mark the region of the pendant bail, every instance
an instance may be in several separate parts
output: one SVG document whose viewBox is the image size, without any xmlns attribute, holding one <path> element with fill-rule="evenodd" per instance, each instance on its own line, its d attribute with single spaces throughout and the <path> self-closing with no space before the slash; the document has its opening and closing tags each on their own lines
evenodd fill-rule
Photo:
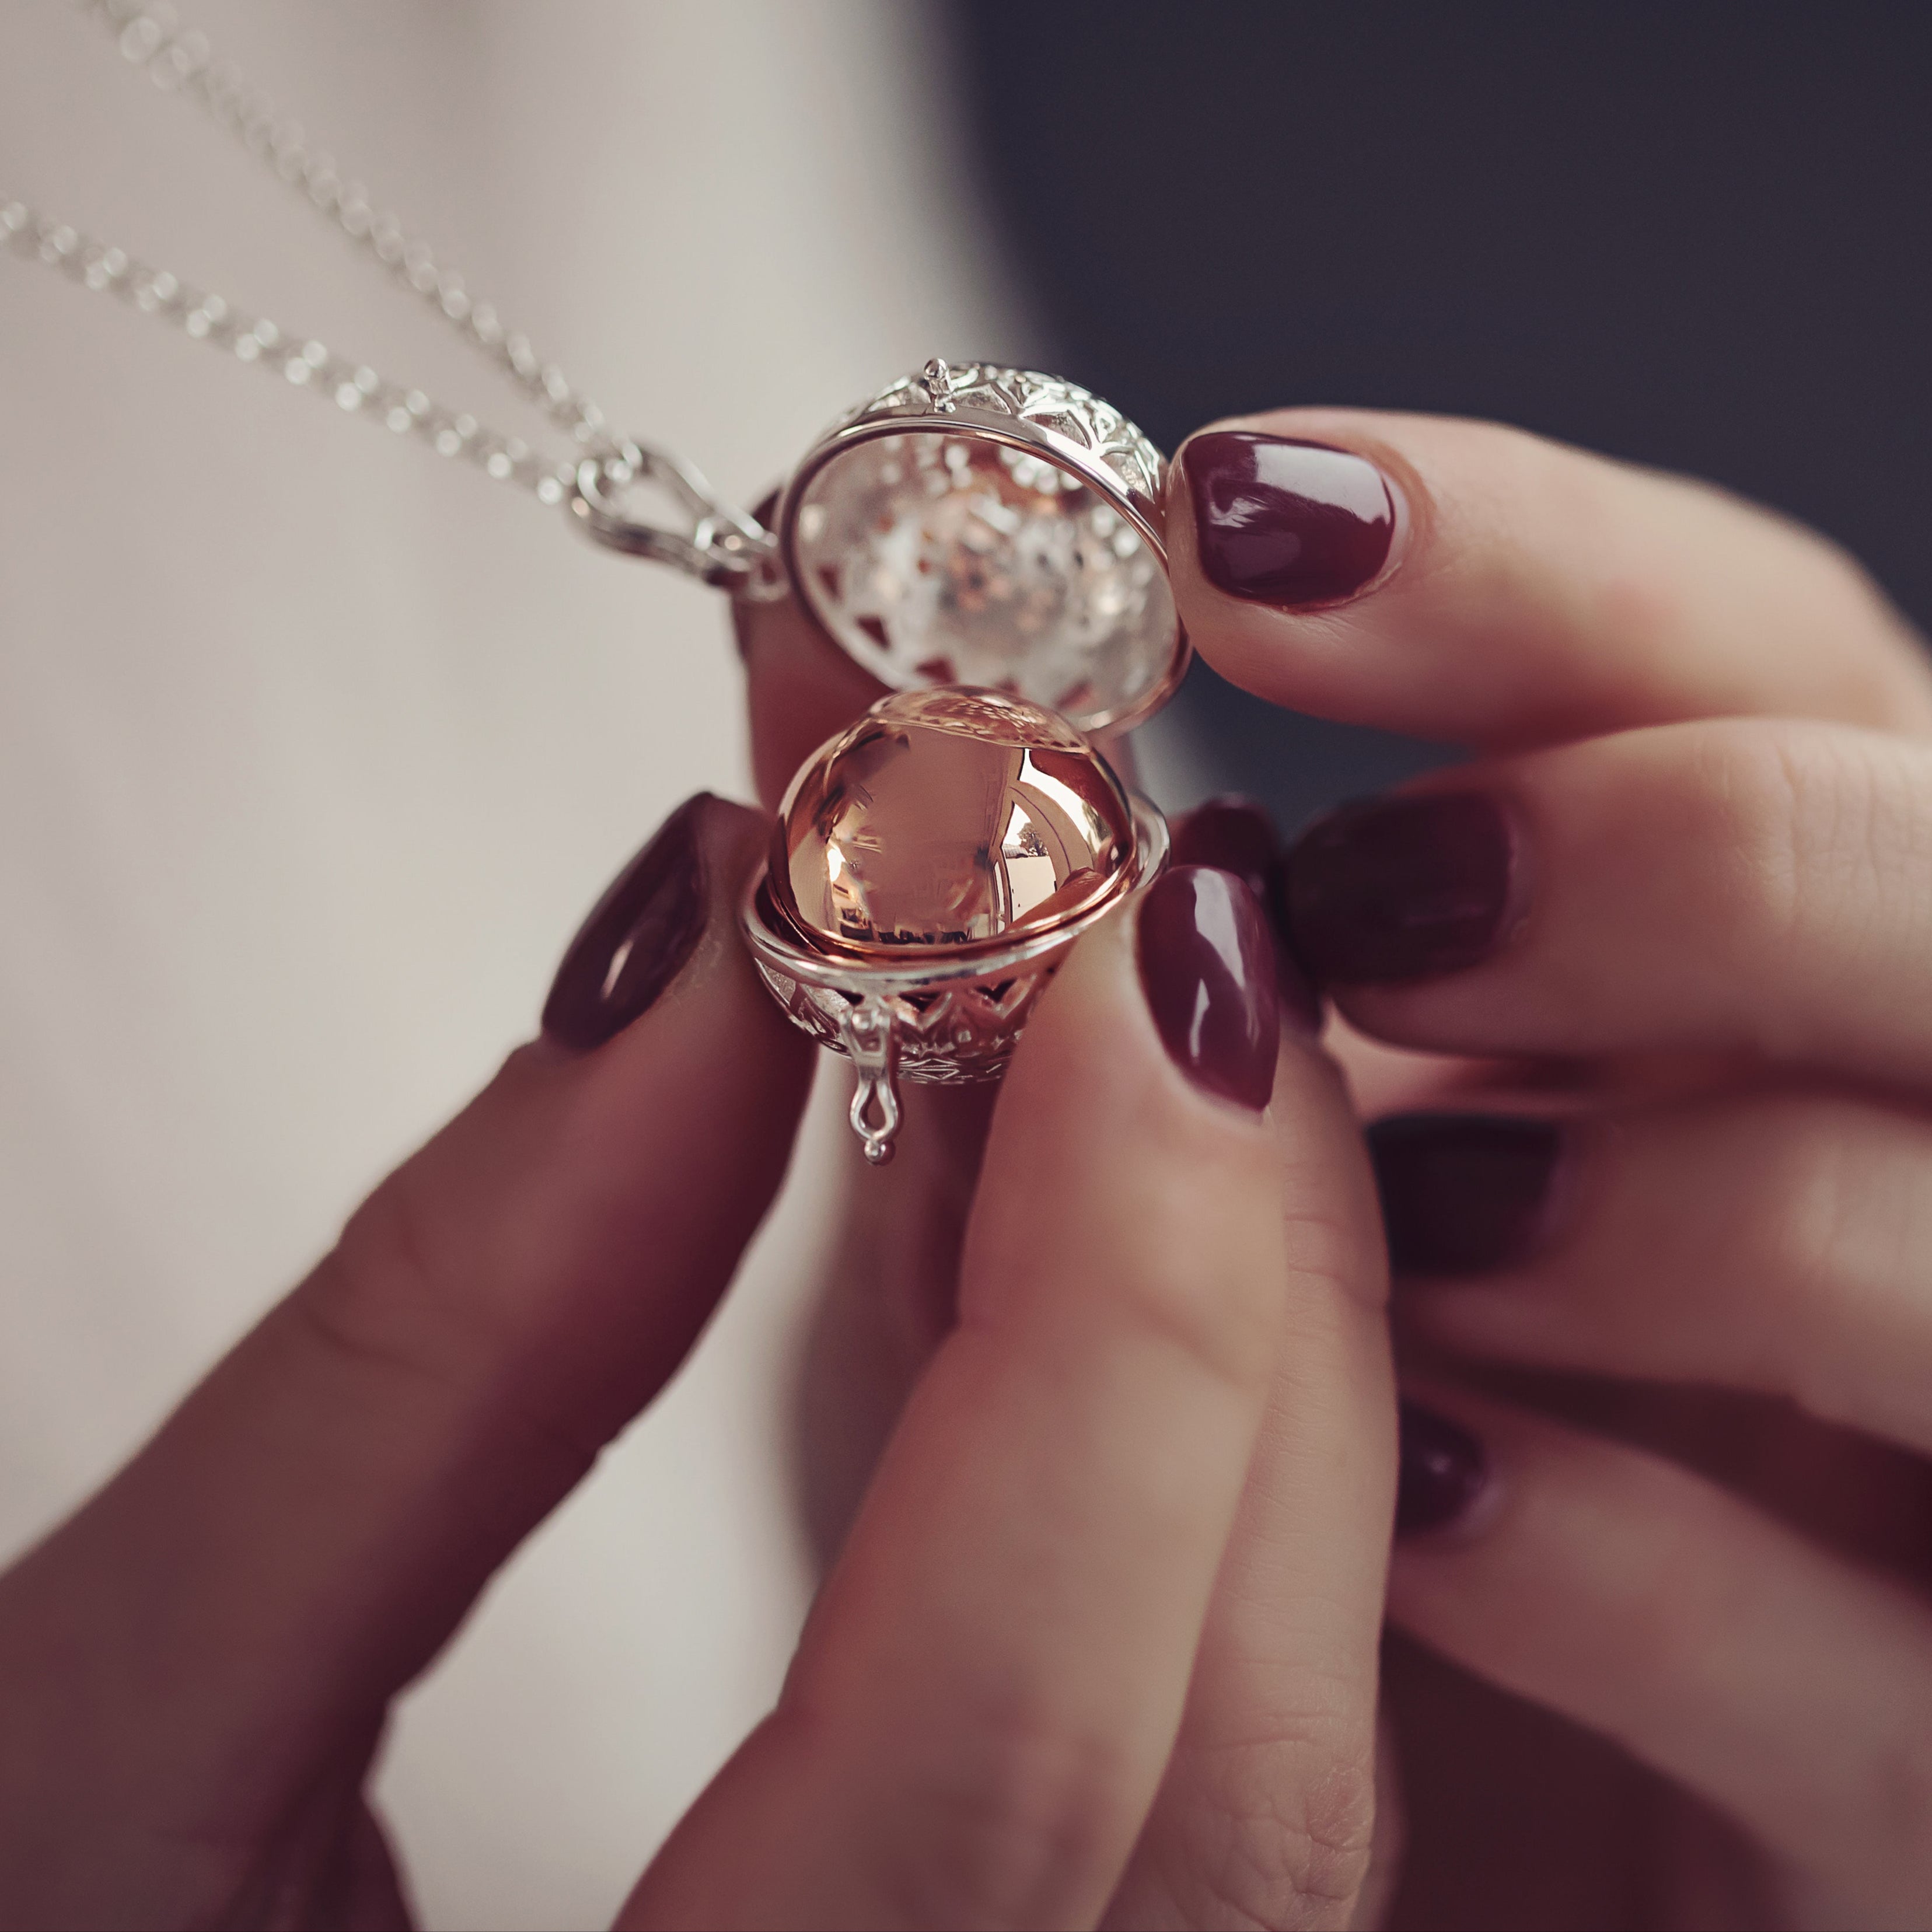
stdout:
<svg viewBox="0 0 1932 1932">
<path fill-rule="evenodd" d="M 695 468 L 668 451 L 628 438 L 602 454 L 588 456 L 578 464 L 566 502 L 586 535 L 608 548 L 672 566 L 711 586 L 760 602 L 784 595 L 784 580 L 776 536 L 752 517 L 721 499 Z M 627 514 L 620 502 L 623 494 L 652 486 L 686 513 L 682 527 Z"/>
</svg>

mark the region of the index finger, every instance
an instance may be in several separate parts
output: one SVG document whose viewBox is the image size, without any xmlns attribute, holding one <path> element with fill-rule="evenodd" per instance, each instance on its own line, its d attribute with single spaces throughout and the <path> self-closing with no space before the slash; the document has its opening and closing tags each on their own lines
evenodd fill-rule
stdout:
<svg viewBox="0 0 1932 1932">
<path fill-rule="evenodd" d="M 328 1258 L 214 1370 L 139 1456 L 82 1510 L 0 1580 L 0 1691 L 15 1749 L 0 1768 L 0 1804 L 20 1843 L 50 1847 L 28 1901 L 43 1924 L 124 1922 L 128 1845 L 152 1837 L 142 1910 L 198 1922 L 314 1783 L 318 1755 L 362 1730 L 447 1639 L 490 1575 L 676 1369 L 718 1298 L 781 1179 L 808 1078 L 809 1051 L 759 987 L 734 928 L 739 890 L 764 839 L 760 817 L 704 796 L 680 811 L 622 876 L 566 955 L 539 1041 L 518 1050 L 483 1094 L 376 1191 Z"/>
<path fill-rule="evenodd" d="M 1272 702 L 1324 716 L 1490 749 L 1520 748 L 1647 724 L 1730 714 L 1807 716 L 1920 732 L 1932 730 L 1932 680 L 1920 641 L 1852 557 L 1814 532 L 1710 486 L 1604 458 L 1498 424 L 1395 412 L 1303 409 L 1242 418 L 1196 434 L 1182 447 L 1169 480 L 1168 536 L 1176 601 L 1198 650 L 1226 677 Z"/>
</svg>

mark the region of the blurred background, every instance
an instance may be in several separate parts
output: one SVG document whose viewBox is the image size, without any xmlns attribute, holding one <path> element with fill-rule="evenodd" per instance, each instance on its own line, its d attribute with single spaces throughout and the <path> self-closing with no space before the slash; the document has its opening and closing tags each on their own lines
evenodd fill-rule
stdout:
<svg viewBox="0 0 1932 1932">
<path fill-rule="evenodd" d="M 1169 447 L 1214 416 L 1294 401 L 1480 414 L 1716 481 L 1817 525 L 1855 550 L 1922 624 L 1931 614 L 1932 410 L 1932 13 L 1922 6 L 1144 4 L 1136 0 L 555 0 L 547 8 L 205 0 L 191 17 L 630 430 L 686 453 L 741 501 L 754 500 L 837 410 L 935 352 L 1044 366 L 1097 389 Z M 0 1553 L 31 1540 L 134 1447 L 188 1382 L 326 1244 L 347 1208 L 528 1032 L 558 951 L 608 877 L 670 807 L 699 785 L 747 790 L 736 671 L 715 600 L 674 578 L 591 550 L 520 500 L 35 269 L 0 262 Z M 774 1693 L 810 1584 L 786 1492 L 783 1430 L 800 1294 L 834 1182 L 818 1131 L 731 1303 L 678 1384 L 518 1559 L 400 1717 L 381 1784 L 431 1926 L 602 1924 L 653 1844 Z M 20 0 L 0 13 L 0 188 L 503 426 L 531 433 L 502 386 L 196 114 L 126 70 L 97 22 Z M 1145 746 L 1149 782 L 1171 807 L 1229 788 L 1267 800 L 1286 830 L 1310 812 L 1454 753 L 1264 710 L 1198 670 Z M 1649 1788 L 1612 1755 L 1498 1699 L 1456 1708 L 1490 1738 L 1535 1742 L 1617 1834 L 1643 1829 Z M 1502 1748 L 1492 1776 L 1427 1780 L 1412 1828 L 1424 1878 L 1501 1813 L 1533 1849 L 1550 1780 L 1510 1786 Z M 1415 1890 L 1400 1923 L 1470 1923 L 1442 1884 Z M 1450 1694 L 1418 1658 L 1392 1659 L 1414 1706 Z M 1532 1849 L 1511 1922 L 1542 1924 Z M 1646 1916 L 1606 1876 L 1601 1924 Z"/>
<path fill-rule="evenodd" d="M 1378 0 L 1324 6 L 1226 0 L 1197 8 L 1081 1 L 958 0 L 948 16 L 952 70 L 967 94 L 977 181 L 1024 298 L 1062 367 L 1132 414 L 1165 449 L 1214 417 L 1292 403 L 1344 404 L 1494 418 L 1634 462 L 1705 477 L 1814 525 L 1850 548 L 1922 628 L 1932 614 L 1932 473 L 1924 446 L 1932 404 L 1932 251 L 1919 244 L 1932 212 L 1932 10 L 1918 4 L 1413 4 Z M 1200 671 L 1181 718 L 1215 772 L 1271 803 L 1286 826 L 1346 792 L 1374 788 L 1427 755 L 1413 747 L 1256 706 Z"/>
</svg>

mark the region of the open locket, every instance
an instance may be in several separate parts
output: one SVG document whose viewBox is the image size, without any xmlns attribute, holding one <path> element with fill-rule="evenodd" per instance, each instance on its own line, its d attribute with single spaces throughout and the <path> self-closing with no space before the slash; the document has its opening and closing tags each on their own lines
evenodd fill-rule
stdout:
<svg viewBox="0 0 1932 1932">
<path fill-rule="evenodd" d="M 1030 371 L 934 361 L 848 414 L 809 451 L 782 491 L 776 536 L 790 586 L 841 648 L 892 690 L 805 762 L 784 798 L 770 857 L 745 897 L 741 920 L 759 972 L 794 1023 L 854 1062 L 860 1077 L 850 1118 L 871 1162 L 889 1160 L 901 1119 L 898 1080 L 958 1083 L 995 1077 L 1004 1068 L 1033 1005 L 1078 934 L 1156 877 L 1167 860 L 1168 830 L 1157 808 L 1126 789 L 1088 734 L 1122 730 L 1152 714 L 1178 686 L 1190 655 L 1166 576 L 1162 506 L 1166 460 L 1135 425 L 1073 384 Z"/>
</svg>

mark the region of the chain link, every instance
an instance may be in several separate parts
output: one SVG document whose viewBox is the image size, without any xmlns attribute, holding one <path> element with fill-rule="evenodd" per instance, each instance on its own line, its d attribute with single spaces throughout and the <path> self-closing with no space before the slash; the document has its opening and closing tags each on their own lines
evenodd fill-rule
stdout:
<svg viewBox="0 0 1932 1932">
<path fill-rule="evenodd" d="M 347 413 L 360 413 L 400 434 L 414 434 L 443 456 L 466 458 L 490 478 L 515 484 L 548 506 L 562 503 L 574 488 L 575 464 L 547 461 L 520 440 L 484 427 L 473 416 L 445 409 L 422 391 L 384 379 L 371 367 L 334 355 L 320 340 L 287 335 L 273 320 L 238 310 L 220 296 L 196 290 L 168 271 L 154 268 L 16 200 L 0 206 L 0 244 L 16 256 L 41 261 L 88 290 L 118 296 L 136 310 L 179 327 L 190 338 L 310 389 Z"/>
<path fill-rule="evenodd" d="M 181 28 L 172 6 L 129 0 L 79 0 L 80 5 L 114 32 L 122 56 L 163 91 L 193 100 L 226 133 L 338 228 L 405 287 L 414 292 L 504 374 L 587 455 L 606 456 L 617 452 L 598 406 L 576 391 L 557 364 L 541 360 L 525 336 L 505 328 L 493 305 L 471 296 L 460 274 L 438 265 L 429 245 L 407 235 L 394 212 L 378 209 L 363 184 L 344 177 L 332 154 L 310 146 L 300 122 L 280 112 L 230 60 L 215 58 L 206 34 Z"/>
<path fill-rule="evenodd" d="M 602 411 L 468 288 L 358 182 L 343 176 L 332 155 L 309 146 L 300 123 L 280 113 L 231 62 L 216 58 L 205 34 L 181 28 L 172 6 L 136 0 L 76 0 L 113 34 L 122 57 L 164 92 L 188 97 L 399 282 L 425 301 L 573 440 L 578 453 L 561 462 L 356 362 L 190 285 L 21 202 L 0 196 L 0 251 L 47 264 L 85 288 L 115 296 L 243 362 L 265 368 L 402 435 L 415 434 L 444 457 L 464 458 L 493 479 L 514 484 L 548 506 L 567 503 L 578 525 L 607 547 L 671 563 L 710 584 L 766 597 L 781 590 L 774 541 L 755 521 L 716 497 L 696 471 L 670 453 L 609 433 Z M 610 492 L 653 484 L 680 511 L 681 527 L 628 516 Z"/>
</svg>

